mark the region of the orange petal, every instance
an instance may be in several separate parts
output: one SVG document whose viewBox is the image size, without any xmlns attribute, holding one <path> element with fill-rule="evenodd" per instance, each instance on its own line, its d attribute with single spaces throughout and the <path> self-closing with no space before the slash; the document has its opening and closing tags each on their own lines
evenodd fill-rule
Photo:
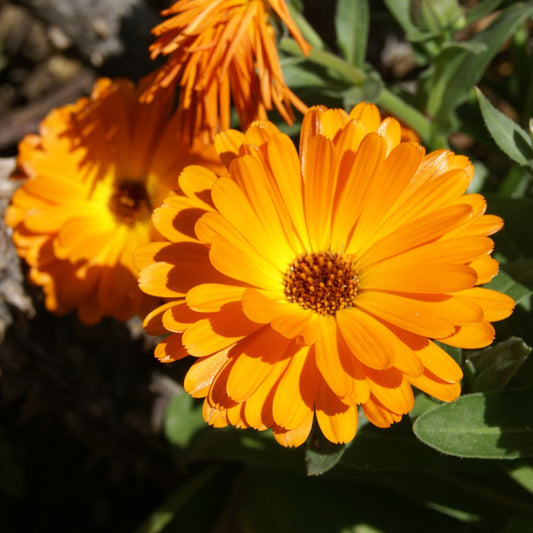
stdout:
<svg viewBox="0 0 533 533">
<path fill-rule="evenodd" d="M 489 289 L 478 287 L 476 287 L 471 289 L 460 292 L 460 296 L 470 299 L 477 303 L 483 310 L 485 320 L 490 322 L 502 320 L 510 316 L 514 308 L 515 304 L 514 300 L 505 294 Z"/>
<path fill-rule="evenodd" d="M 171 334 L 157 344 L 154 353 L 155 357 L 164 363 L 174 362 L 189 355 L 184 348 L 181 341 L 181 334 Z"/>
<path fill-rule="evenodd" d="M 484 320 L 479 323 L 461 326 L 457 330 L 455 334 L 442 338 L 438 338 L 439 341 L 445 344 L 462 348 L 472 349 L 485 347 L 492 343 L 495 333 L 493 326 L 488 322 Z"/>
<path fill-rule="evenodd" d="M 381 428 L 385 428 L 390 427 L 390 425 L 401 420 L 402 415 L 392 412 L 385 407 L 372 395 L 371 395 L 368 401 L 364 404 L 362 406 L 363 411 L 367 419 L 374 425 Z"/>
<path fill-rule="evenodd" d="M 245 417 L 250 426 L 259 429 L 271 427 L 275 424 L 273 416 L 273 400 L 280 377 L 288 366 L 290 358 L 286 357 L 274 364 L 271 371 L 259 387 L 245 403 Z"/>
<path fill-rule="evenodd" d="M 286 337 L 292 339 L 296 339 L 296 342 L 301 345 L 308 345 L 314 343 L 317 335 L 317 327 L 321 316 L 311 310 L 303 310 L 295 309 L 292 313 L 280 317 L 275 319 L 271 322 L 271 327 Z"/>
<path fill-rule="evenodd" d="M 183 343 L 189 353 L 199 357 L 211 354 L 223 349 L 257 330 L 262 326 L 249 321 L 243 313 L 240 303 L 226 305 L 223 311 L 218 312 L 211 315 L 207 318 L 199 320 L 188 328 L 183 335 Z"/>
<path fill-rule="evenodd" d="M 282 284 L 282 272 L 278 270 L 261 255 L 256 252 L 252 247 L 245 247 L 236 244 L 217 234 L 213 239 L 209 255 L 211 262 L 216 269 L 228 276 L 232 278 L 256 287 L 274 291 L 279 290 Z"/>
<path fill-rule="evenodd" d="M 150 335 L 157 336 L 163 335 L 168 332 L 164 326 L 163 327 L 162 317 L 166 310 L 171 308 L 176 305 L 177 301 L 171 301 L 173 302 L 168 302 L 156 308 L 146 315 L 143 322 L 143 326 L 146 332 Z"/>
<path fill-rule="evenodd" d="M 290 341 L 267 326 L 242 341 L 233 349 L 231 355 L 235 357 L 235 361 L 229 372 L 226 384 L 226 390 L 230 398 L 238 402 L 246 401 L 257 389 L 270 373 L 273 367 L 283 356 Z"/>
<path fill-rule="evenodd" d="M 304 309 L 296 304 L 292 304 L 285 301 L 278 301 L 265 295 L 264 292 L 253 289 L 246 289 L 242 296 L 242 303 L 244 312 L 249 319 L 257 323 L 266 324 L 271 322 L 280 317 L 287 315 L 301 314 L 302 321 L 307 315 Z"/>
<path fill-rule="evenodd" d="M 352 241 L 353 245 L 348 251 L 361 257 L 357 262 L 357 267 L 361 271 L 371 265 L 437 239 L 451 230 L 465 224 L 471 217 L 471 209 L 464 205 L 454 205 L 418 218 L 411 219 L 399 228 L 378 240 L 367 250 L 362 249 L 362 241 L 358 242 Z M 365 245 L 372 244 L 371 239 Z"/>
<path fill-rule="evenodd" d="M 229 359 L 228 353 L 231 347 L 226 348 L 226 349 L 206 357 L 198 358 L 190 368 L 185 377 L 184 382 L 184 389 L 192 396 L 196 398 L 205 397 L 214 379 L 222 367 L 226 364 Z"/>
<path fill-rule="evenodd" d="M 343 444 L 351 441 L 355 436 L 357 429 L 358 419 L 357 406 L 348 406 L 340 401 L 324 382 L 322 382 L 317 393 L 316 406 L 316 417 L 321 430 L 324 435 L 330 442 Z"/>
<path fill-rule="evenodd" d="M 272 405 L 272 413 L 275 423 L 281 428 L 290 430 L 299 426 L 313 414 L 317 390 L 321 379 L 309 347 L 298 348 L 294 346 L 296 350 L 289 358 L 289 365 L 281 377 L 275 392 Z"/>
<path fill-rule="evenodd" d="M 477 273 L 466 265 L 448 264 L 412 264 L 408 266 L 391 267 L 385 262 L 370 267 L 361 272 L 359 279 L 361 289 L 372 289 L 385 291 L 389 290 L 413 293 L 432 294 L 439 294 L 463 290 L 474 286 L 477 280 Z"/>
<path fill-rule="evenodd" d="M 202 415 L 205 421 L 211 426 L 216 428 L 220 428 L 228 426 L 229 422 L 227 418 L 227 412 L 224 410 L 220 410 L 210 405 L 206 399 L 203 403 L 202 410 Z"/>
<path fill-rule="evenodd" d="M 290 430 L 285 430 L 282 428 L 274 427 L 273 432 L 275 440 L 284 447 L 297 447 L 304 443 L 308 436 L 311 430 L 313 421 L 313 413 L 311 412 L 303 422 L 297 427 Z"/>
<path fill-rule="evenodd" d="M 201 312 L 213 312 L 220 311 L 224 305 L 233 302 L 240 301 L 243 293 L 246 289 L 242 287 L 232 285 L 209 283 L 205 283 L 196 286 L 189 290 L 186 296 L 187 305 L 193 310 Z"/>
<path fill-rule="evenodd" d="M 334 172 L 333 146 L 330 140 L 322 136 L 317 136 L 310 139 L 307 150 L 306 156 L 303 163 L 302 172 L 304 184 L 304 206 L 306 218 L 306 224 L 312 249 L 317 250 L 327 249 L 330 240 L 330 228 L 335 187 Z"/>
<path fill-rule="evenodd" d="M 381 371 L 377 371 L 372 369 L 366 369 L 367 376 L 369 380 L 372 397 L 376 398 L 384 407 L 394 413 L 401 414 L 408 413 L 412 408 L 414 404 L 414 396 L 408 381 L 401 372 L 396 369 L 393 368 Z"/>
<path fill-rule="evenodd" d="M 383 331 L 387 328 L 371 317 L 357 308 L 347 308 L 336 314 L 336 320 L 340 331 L 349 348 L 360 362 L 369 367 L 379 369 L 385 369 L 391 367 L 394 362 L 395 357 L 394 350 L 394 344 L 388 342 L 389 336 Z"/>
<path fill-rule="evenodd" d="M 489 283 L 494 277 L 498 273 L 499 267 L 499 263 L 494 258 L 487 256 L 482 258 L 475 260 L 470 263 L 470 267 L 474 269 L 478 276 L 477 284 L 482 284 Z"/>
<path fill-rule="evenodd" d="M 391 323 L 402 329 L 421 335 L 432 338 L 436 338 L 445 337 L 452 334 L 455 330 L 454 324 L 448 320 L 441 317 L 425 306 L 423 302 L 393 294 L 374 291 L 363 291 L 357 297 L 357 306 L 363 310 L 381 319 Z"/>
<path fill-rule="evenodd" d="M 315 344 L 316 356 L 316 365 L 324 380 L 335 394 L 338 397 L 343 398 L 351 395 L 354 387 L 354 381 L 344 367 L 340 355 L 337 340 L 337 324 L 334 316 L 323 316 L 320 321 Z M 349 356 L 344 358 L 349 360 Z"/>
<path fill-rule="evenodd" d="M 197 321 L 202 316 L 189 308 L 187 304 L 183 300 L 179 301 L 174 300 L 173 305 L 169 306 L 164 312 L 162 316 L 162 323 L 166 331 L 181 333 L 186 330 L 189 326 Z"/>
<path fill-rule="evenodd" d="M 441 379 L 428 370 L 426 370 L 423 375 L 416 378 L 409 378 L 411 384 L 426 393 L 442 401 L 449 402 L 456 400 L 459 396 L 461 391 L 461 386 L 459 382 L 448 382 Z"/>
</svg>

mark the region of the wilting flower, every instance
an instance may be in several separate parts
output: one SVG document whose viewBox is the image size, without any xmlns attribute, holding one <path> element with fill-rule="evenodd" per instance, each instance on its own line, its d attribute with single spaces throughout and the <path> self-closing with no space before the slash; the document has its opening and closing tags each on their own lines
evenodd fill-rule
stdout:
<svg viewBox="0 0 533 533">
<path fill-rule="evenodd" d="M 47 309 L 62 314 L 77 308 L 80 319 L 86 323 L 96 323 L 104 314 L 123 320 L 137 313 L 144 314 L 160 302 L 144 294 L 138 287 L 132 261 L 132 251 L 138 246 L 161 236 L 154 230 L 150 220 L 152 209 L 160 204 L 170 189 L 176 186 L 176 177 L 186 164 L 199 163 L 217 168 L 215 148 L 193 147 L 178 140 L 176 117 L 170 119 L 170 100 L 139 103 L 140 90 L 126 80 L 99 79 L 95 85 L 91 97 L 52 111 L 42 122 L 39 133 L 26 136 L 20 143 L 16 177 L 27 179 L 14 195 L 4 218 L 14 230 L 13 238 L 18 252 L 29 264 L 31 280 L 45 289 Z"/>
<path fill-rule="evenodd" d="M 494 243 L 487 236 L 502 228 L 502 219 L 484 214 L 486 205 L 482 195 L 465 193 L 474 169 L 467 158 L 442 149 L 426 155 L 418 143 L 400 142 L 401 130 L 395 118 L 381 119 L 376 106 L 361 103 L 350 112 L 314 107 L 305 115 L 301 132 L 299 156 L 291 140 L 268 122 L 254 123 L 245 134 L 230 130 L 217 136 L 216 147 L 230 175 L 217 178 L 209 169 L 186 167 L 179 179 L 181 194 L 172 194 L 153 214 L 154 224 L 171 243 L 154 243 L 139 250 L 140 286 L 146 293 L 170 299 L 145 319 L 145 328 L 153 334 L 171 333 L 156 348 L 156 357 L 169 362 L 190 354 L 197 359 L 186 375 L 184 386 L 193 397 L 205 397 L 203 411 L 206 421 L 215 426 L 271 428 L 282 445 L 300 445 L 308 436 L 314 417 L 326 438 L 335 443 L 346 443 L 355 436 L 359 404 L 372 424 L 386 428 L 413 408 L 413 386 L 443 401 L 453 401 L 460 393 L 461 368 L 434 340 L 454 347 L 479 348 L 490 344 L 495 334 L 491 322 L 509 316 L 515 303 L 508 296 L 477 286 L 488 281 L 497 273 L 498 264 L 490 255 Z"/>
<path fill-rule="evenodd" d="M 157 72 L 145 94 L 147 99 L 156 97 L 164 89 L 172 88 L 179 82 L 179 111 L 184 130 L 193 138 L 200 134 L 211 139 L 220 128 L 227 129 L 230 125 L 230 100 L 232 100 L 244 129 L 254 120 L 267 118 L 266 112 L 275 108 L 287 123 L 295 121 L 291 105 L 304 112 L 307 108 L 286 85 L 280 64 L 276 46 L 275 31 L 269 19 L 272 12 L 284 23 L 303 51 L 307 53 L 310 47 L 303 38 L 290 15 L 284 0 L 180 0 L 161 14 L 173 16 L 154 28 L 153 32 L 158 38 L 150 47 L 152 58 L 162 55 L 167 56 L 165 64 Z"/>
</svg>

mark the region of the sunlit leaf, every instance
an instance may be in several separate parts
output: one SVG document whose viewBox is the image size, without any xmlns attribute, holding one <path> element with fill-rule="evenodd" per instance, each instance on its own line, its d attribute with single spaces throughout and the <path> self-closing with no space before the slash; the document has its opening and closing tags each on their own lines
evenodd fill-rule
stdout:
<svg viewBox="0 0 533 533">
<path fill-rule="evenodd" d="M 470 394 L 461 397 L 453 403 L 442 405 L 420 416 L 415 422 L 413 428 L 416 436 L 424 443 L 444 453 L 462 457 L 504 459 L 533 456 L 533 411 L 530 407 L 533 403 L 533 387 L 514 389 L 495 392 Z"/>
<path fill-rule="evenodd" d="M 495 108 L 483 94 L 480 90 L 476 88 L 476 92 L 483 118 L 489 132 L 500 149 L 510 158 L 521 165 L 529 165 L 533 160 L 533 149 L 529 135 L 515 122 Z"/>
</svg>

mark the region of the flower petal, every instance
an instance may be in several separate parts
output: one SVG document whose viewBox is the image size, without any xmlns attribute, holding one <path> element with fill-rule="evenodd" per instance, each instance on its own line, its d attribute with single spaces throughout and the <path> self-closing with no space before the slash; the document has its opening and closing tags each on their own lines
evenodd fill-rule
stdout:
<svg viewBox="0 0 533 533">
<path fill-rule="evenodd" d="M 340 401 L 323 381 L 318 390 L 315 408 L 317 421 L 323 434 L 330 442 L 342 444 L 350 442 L 355 437 L 358 421 L 357 407 L 353 406 L 348 406 Z"/>
<path fill-rule="evenodd" d="M 240 342 L 233 350 L 231 355 L 235 357 L 235 361 L 229 372 L 226 384 L 226 390 L 230 398 L 238 402 L 246 401 L 257 389 L 266 378 L 274 366 L 282 357 L 290 341 L 267 326 L 262 328 L 253 335 Z"/>
</svg>

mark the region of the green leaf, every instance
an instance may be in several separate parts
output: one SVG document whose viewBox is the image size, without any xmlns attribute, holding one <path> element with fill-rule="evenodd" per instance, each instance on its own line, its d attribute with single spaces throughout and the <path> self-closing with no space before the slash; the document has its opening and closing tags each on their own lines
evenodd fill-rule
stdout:
<svg viewBox="0 0 533 533">
<path fill-rule="evenodd" d="M 500 468 L 506 472 L 512 479 L 531 493 L 533 494 L 533 466 L 529 460 L 517 460 L 519 461 L 505 462 L 501 463 Z"/>
<path fill-rule="evenodd" d="M 410 471 L 431 468 L 456 469 L 461 468 L 466 469 L 471 465 L 454 457 L 446 456 L 423 444 L 413 434 L 411 421 L 406 416 L 402 421 L 393 425 L 389 428 L 378 428 L 369 423 L 359 428 L 355 438 L 340 460 L 339 465 L 332 473 L 342 472 L 344 468 L 360 471 Z M 427 401 L 433 409 L 437 404 L 422 394 L 417 397 L 416 404 Z"/>
<path fill-rule="evenodd" d="M 516 337 L 512 337 L 504 341 L 490 346 L 482 350 L 470 352 L 467 358 L 472 364 L 475 370 L 475 375 L 472 383 L 470 387 L 471 392 L 484 392 L 494 390 L 499 390 L 504 388 L 527 358 L 532 349 L 521 339 Z"/>
<path fill-rule="evenodd" d="M 307 475 L 312 476 L 321 475 L 334 467 L 340 460 L 347 446 L 343 445 L 333 444 L 325 438 L 315 423 L 308 440 L 305 459 L 307 467 Z"/>
<path fill-rule="evenodd" d="M 507 459 L 533 456 L 533 411 L 530 407 L 533 403 L 533 387 L 485 393 L 477 393 L 466 395 L 449 404 L 442 405 L 420 416 L 414 424 L 413 429 L 417 437 L 426 444 L 444 453 L 462 457 L 493 459 Z"/>
<path fill-rule="evenodd" d="M 484 287 L 506 294 L 515 300 L 515 302 L 519 302 L 524 298 L 528 296 L 533 292 L 530 289 L 508 274 L 504 270 L 500 270 L 495 278 L 489 283 L 484 286 Z M 507 267 L 507 265 L 502 265 L 503 267 Z"/>
<path fill-rule="evenodd" d="M 484 51 L 476 53 L 468 49 L 462 49 L 454 47 L 445 49 L 435 60 L 434 67 L 425 87 L 428 95 L 427 112 L 443 127 L 448 123 L 450 114 L 456 107 L 467 99 L 470 91 L 476 83 L 480 80 L 488 65 L 504 43 L 529 16 L 533 15 L 533 4 L 529 2 L 525 4 L 520 3 L 514 4 L 503 10 L 495 21 L 487 28 L 473 37 L 469 42 L 475 44 L 480 43 L 486 46 Z"/>
<path fill-rule="evenodd" d="M 196 403 L 184 390 L 174 396 L 170 401 L 167 407 L 165 414 L 164 429 L 167 439 L 173 444 L 180 447 L 187 447 L 196 433 L 205 426 L 201 413 L 201 406 Z"/>
<path fill-rule="evenodd" d="M 530 165 L 533 158 L 533 149 L 529 135 L 515 122 L 494 107 L 477 87 L 476 92 L 480 107 L 481 112 L 485 123 L 490 134 L 500 149 L 511 159 L 521 165 Z"/>
<path fill-rule="evenodd" d="M 283 59 L 282 64 L 285 80 L 288 86 L 294 89 L 328 89 L 333 88 L 340 92 L 347 85 L 332 79 L 328 76 L 323 67 L 313 65 L 308 62 L 298 59 Z"/>
<path fill-rule="evenodd" d="M 346 60 L 353 65 L 361 67 L 364 63 L 366 54 L 366 50 L 369 28 L 369 9 L 368 0 L 337 0 L 335 19 L 335 24 L 338 47 Z"/>
</svg>

